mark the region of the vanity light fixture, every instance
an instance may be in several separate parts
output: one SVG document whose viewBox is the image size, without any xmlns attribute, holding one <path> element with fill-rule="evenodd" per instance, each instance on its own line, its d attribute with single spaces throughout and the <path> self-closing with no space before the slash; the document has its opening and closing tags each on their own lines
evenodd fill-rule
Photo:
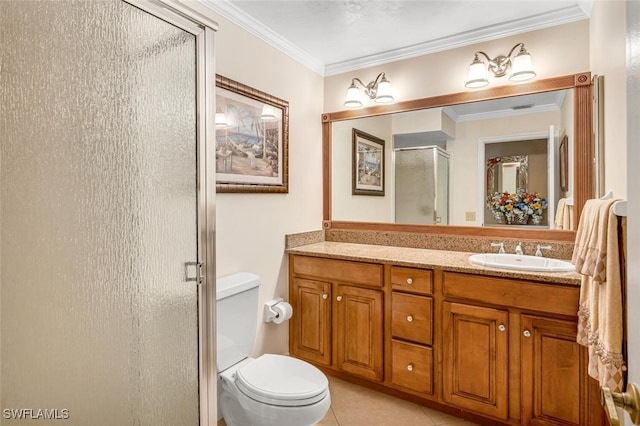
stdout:
<svg viewBox="0 0 640 426">
<path fill-rule="evenodd" d="M 512 47 L 507 56 L 499 55 L 492 59 L 484 52 L 480 51 L 476 52 L 474 59 L 469 68 L 469 75 L 465 87 L 470 88 L 477 88 L 485 86 L 489 84 L 487 76 L 487 69 L 496 77 L 503 77 L 510 68 L 512 70 L 508 80 L 515 81 L 524 81 L 534 78 L 536 75 L 532 67 L 531 56 L 524 47 L 524 43 L 519 43 Z M 485 67 L 485 63 L 481 60 L 479 55 L 484 56 L 488 62 L 488 67 Z M 518 48 L 517 53 L 514 55 Z"/>
<path fill-rule="evenodd" d="M 224 128 L 228 127 L 228 123 L 227 122 L 225 113 L 221 112 L 217 112 L 215 115 L 215 127 L 221 129 L 219 128 Z"/>
<path fill-rule="evenodd" d="M 365 96 L 366 95 L 377 103 L 389 103 L 395 101 L 391 91 L 391 84 L 386 78 L 385 73 L 381 72 L 374 80 L 365 85 L 359 78 L 353 78 L 352 82 L 347 91 L 347 96 L 343 106 L 350 108 L 358 108 L 363 106 L 360 91 L 356 85 L 356 82 L 362 86 Z"/>
<path fill-rule="evenodd" d="M 276 116 L 272 106 L 267 105 L 263 105 L 262 114 L 261 112 L 260 119 L 263 121 L 272 121 L 276 119 Z"/>
</svg>

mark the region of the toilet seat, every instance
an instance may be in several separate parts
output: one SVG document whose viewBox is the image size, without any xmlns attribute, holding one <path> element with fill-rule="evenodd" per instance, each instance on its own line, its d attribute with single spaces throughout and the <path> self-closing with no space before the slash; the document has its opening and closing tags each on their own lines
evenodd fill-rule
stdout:
<svg viewBox="0 0 640 426">
<path fill-rule="evenodd" d="M 328 381 L 323 373 L 315 367 L 298 359 L 280 355 L 265 354 L 242 366 L 236 370 L 236 384 L 238 389 L 248 397 L 259 402 L 271 405 L 287 407 L 293 407 L 310 405 L 322 400 L 328 393 Z"/>
</svg>

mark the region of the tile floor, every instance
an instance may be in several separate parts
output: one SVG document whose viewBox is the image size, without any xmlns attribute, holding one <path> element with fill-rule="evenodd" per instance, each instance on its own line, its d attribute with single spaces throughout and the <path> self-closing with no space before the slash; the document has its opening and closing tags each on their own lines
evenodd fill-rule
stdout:
<svg viewBox="0 0 640 426">
<path fill-rule="evenodd" d="M 474 423 L 446 414 L 382 393 L 333 377 L 328 376 L 332 403 L 330 410 L 325 417 L 317 426 L 393 426 L 397 425 L 408 426 L 440 426 L 444 425 L 451 426 L 476 426 Z M 224 420 L 220 420 L 217 426 L 225 426 Z"/>
</svg>

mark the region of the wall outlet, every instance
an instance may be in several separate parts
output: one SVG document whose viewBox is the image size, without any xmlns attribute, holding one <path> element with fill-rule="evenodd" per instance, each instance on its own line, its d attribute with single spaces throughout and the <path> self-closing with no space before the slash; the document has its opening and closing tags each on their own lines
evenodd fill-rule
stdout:
<svg viewBox="0 0 640 426">
<path fill-rule="evenodd" d="M 465 221 L 475 221 L 476 219 L 476 212 L 474 211 L 467 211 L 469 212 L 465 212 Z"/>
</svg>

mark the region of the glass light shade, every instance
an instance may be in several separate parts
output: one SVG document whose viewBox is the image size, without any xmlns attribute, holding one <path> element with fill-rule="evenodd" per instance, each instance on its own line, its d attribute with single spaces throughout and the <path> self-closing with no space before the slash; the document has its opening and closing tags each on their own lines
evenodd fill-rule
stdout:
<svg viewBox="0 0 640 426">
<path fill-rule="evenodd" d="M 260 117 L 261 120 L 266 121 L 272 121 L 276 119 L 276 117 L 274 111 L 272 107 L 268 105 L 264 105 Z"/>
<path fill-rule="evenodd" d="M 226 116 L 224 113 L 220 112 L 215 114 L 215 127 L 218 128 L 226 128 L 228 125 L 226 120 Z"/>
<path fill-rule="evenodd" d="M 484 62 L 481 61 L 476 57 L 469 67 L 468 81 L 465 83 L 465 87 L 470 88 L 477 88 L 485 86 L 489 84 L 487 77 L 487 71 Z"/>
<path fill-rule="evenodd" d="M 536 74 L 533 69 L 530 54 L 526 50 L 522 49 L 513 59 L 512 64 L 512 71 L 509 80 L 514 81 L 523 81 L 528 80 L 534 78 Z"/>
<path fill-rule="evenodd" d="M 347 91 L 347 96 L 345 101 L 344 106 L 348 108 L 358 108 L 362 106 L 362 104 L 360 92 L 353 82 Z"/>
<path fill-rule="evenodd" d="M 395 101 L 391 91 L 391 85 L 389 81 L 383 78 L 378 84 L 376 95 L 374 101 L 377 103 L 389 103 Z"/>
</svg>

